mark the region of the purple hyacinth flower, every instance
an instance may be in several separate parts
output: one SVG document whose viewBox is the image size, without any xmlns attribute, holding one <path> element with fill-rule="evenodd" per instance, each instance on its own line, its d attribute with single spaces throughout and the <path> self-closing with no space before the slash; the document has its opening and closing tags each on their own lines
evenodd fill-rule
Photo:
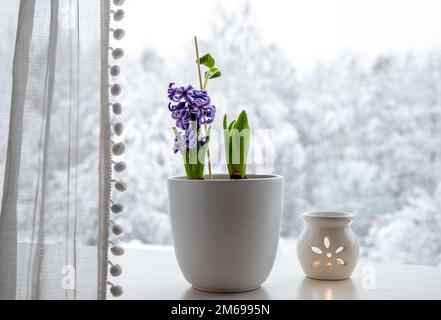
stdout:
<svg viewBox="0 0 441 320">
<path fill-rule="evenodd" d="M 175 153 L 186 150 L 187 151 L 193 149 L 197 147 L 198 142 L 201 142 L 205 143 L 206 139 L 206 138 L 201 136 L 200 134 L 198 138 L 197 139 L 197 134 L 192 125 L 190 121 L 188 128 L 185 132 L 178 132 L 176 136 L 175 136 L 173 148 L 174 153 Z"/>
<path fill-rule="evenodd" d="M 168 97 L 171 101 L 176 102 L 180 102 L 183 98 L 188 104 L 191 100 L 191 95 L 193 91 L 193 88 L 190 84 L 186 87 L 175 87 L 175 83 L 171 83 L 169 84 L 168 93 Z"/>
<path fill-rule="evenodd" d="M 175 121 L 176 119 L 176 126 L 181 129 L 186 130 L 187 130 L 191 121 L 191 114 L 189 110 L 187 109 L 181 109 L 172 113 L 172 117 Z"/>
<path fill-rule="evenodd" d="M 201 119 L 204 111 L 203 107 L 192 107 L 190 112 L 195 115 L 197 120 L 198 120 L 199 123 Z"/>
<path fill-rule="evenodd" d="M 201 130 L 198 138 L 198 140 L 201 145 L 202 146 L 206 144 L 207 142 L 207 136 L 205 136 L 202 132 Z"/>
<path fill-rule="evenodd" d="M 191 85 L 184 87 L 176 87 L 174 83 L 170 83 L 168 90 L 168 97 L 171 101 L 168 106 L 172 118 L 176 123 L 176 127 L 183 131 L 178 132 L 174 140 L 173 151 L 176 153 L 180 151 L 188 150 L 203 146 L 208 142 L 208 137 L 204 136 L 200 127 L 202 124 L 209 125 L 213 123 L 216 112 L 215 106 L 211 105 L 211 100 L 206 91 L 195 90 Z"/>
<path fill-rule="evenodd" d="M 215 118 L 216 110 L 215 106 L 211 105 L 209 106 L 208 106 L 204 109 L 203 114 L 201 119 L 201 123 L 207 125 L 209 125 L 213 123 Z"/>
<path fill-rule="evenodd" d="M 197 145 L 197 134 L 195 130 L 193 130 L 193 126 L 190 124 L 186 134 L 187 150 L 195 148 Z"/>
<path fill-rule="evenodd" d="M 184 150 L 186 146 L 186 141 L 185 136 L 182 132 L 178 132 L 178 133 L 175 137 L 173 148 L 173 150 L 175 154 L 179 152 Z"/>
<path fill-rule="evenodd" d="M 172 103 L 169 103 L 168 107 L 170 112 L 173 112 L 187 108 L 186 107 L 186 106 L 185 102 L 180 102 L 176 105 L 172 105 Z"/>
<path fill-rule="evenodd" d="M 174 87 L 175 83 L 171 83 L 169 84 L 168 93 L 168 98 L 171 100 L 173 100 L 176 93 L 176 89 L 178 88 Z"/>
<path fill-rule="evenodd" d="M 202 108 L 207 106 L 210 104 L 211 100 L 206 91 L 193 90 L 192 94 L 191 95 L 191 103 L 192 107 L 197 108 Z"/>
<path fill-rule="evenodd" d="M 176 89 L 175 95 L 174 99 L 179 99 L 174 101 L 179 101 L 182 99 L 184 99 L 189 105 L 191 102 L 191 96 L 193 91 L 193 87 L 190 85 L 186 86 L 188 87 L 180 87 Z"/>
</svg>

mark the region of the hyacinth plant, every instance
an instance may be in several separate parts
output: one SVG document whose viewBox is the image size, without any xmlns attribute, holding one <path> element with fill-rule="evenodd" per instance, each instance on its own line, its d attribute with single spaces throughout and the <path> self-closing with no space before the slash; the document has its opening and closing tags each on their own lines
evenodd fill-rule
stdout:
<svg viewBox="0 0 441 320">
<path fill-rule="evenodd" d="M 227 115 L 224 116 L 223 125 L 224 131 L 225 151 L 228 171 L 231 179 L 246 179 L 246 166 L 250 142 L 251 137 L 247 114 L 245 110 L 240 113 L 239 117 L 228 125 Z"/>
<path fill-rule="evenodd" d="M 216 108 L 212 104 L 206 88 L 209 80 L 220 77 L 221 73 L 215 66 L 215 61 L 211 54 L 206 54 L 200 58 L 197 40 L 195 36 L 195 43 L 199 80 L 200 86 L 200 90 L 194 89 L 192 85 L 177 87 L 174 83 L 170 83 L 168 89 L 168 97 L 170 101 L 168 108 L 176 125 L 173 129 L 175 136 L 173 149 L 175 153 L 181 153 L 184 162 L 187 178 L 193 180 L 200 180 L 204 178 L 204 169 L 205 159 L 208 158 L 209 176 L 211 180 L 211 166 L 209 150 L 208 146 L 210 138 L 211 125 L 214 121 L 216 113 Z M 205 66 L 207 70 L 202 81 L 201 66 Z"/>
</svg>

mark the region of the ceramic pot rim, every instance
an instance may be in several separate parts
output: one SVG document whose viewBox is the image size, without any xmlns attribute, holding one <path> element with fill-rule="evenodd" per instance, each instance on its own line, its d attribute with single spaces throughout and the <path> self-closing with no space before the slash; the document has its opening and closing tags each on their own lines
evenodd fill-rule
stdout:
<svg viewBox="0 0 441 320">
<path fill-rule="evenodd" d="M 348 212 L 340 211 L 327 211 L 323 210 L 325 211 L 316 211 L 306 212 L 301 215 L 305 218 L 329 219 L 352 219 L 354 218 L 354 214 Z"/>
<path fill-rule="evenodd" d="M 236 180 L 230 179 L 227 174 L 212 174 L 212 180 L 209 180 L 207 175 L 205 176 L 205 180 L 191 180 L 184 176 L 177 176 L 169 178 L 168 179 L 169 182 L 180 181 L 178 182 L 195 183 L 207 183 L 211 184 L 228 182 L 231 183 L 243 183 L 259 181 L 264 181 L 283 180 L 283 176 L 270 174 L 248 174 L 246 179 L 242 179 Z"/>
</svg>

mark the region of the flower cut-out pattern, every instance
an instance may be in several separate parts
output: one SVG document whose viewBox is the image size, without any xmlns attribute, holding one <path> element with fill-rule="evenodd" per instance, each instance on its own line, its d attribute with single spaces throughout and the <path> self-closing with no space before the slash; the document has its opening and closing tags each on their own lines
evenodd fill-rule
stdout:
<svg viewBox="0 0 441 320">
<path fill-rule="evenodd" d="M 346 262 L 341 258 L 337 256 L 344 251 L 346 247 L 340 246 L 333 252 L 331 250 L 331 243 L 329 238 L 326 235 L 323 240 L 323 247 L 313 246 L 310 247 L 311 251 L 317 255 L 321 258 L 312 262 L 312 268 L 317 268 L 323 265 L 324 271 L 328 272 L 332 271 L 333 265 L 342 266 L 346 266 Z"/>
</svg>

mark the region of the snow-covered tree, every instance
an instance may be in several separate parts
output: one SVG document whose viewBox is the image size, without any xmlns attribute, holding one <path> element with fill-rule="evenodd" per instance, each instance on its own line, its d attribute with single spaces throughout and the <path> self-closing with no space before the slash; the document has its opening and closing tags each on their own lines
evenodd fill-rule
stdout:
<svg viewBox="0 0 441 320">
<path fill-rule="evenodd" d="M 393 213 L 386 214 L 378 218 L 371 228 L 366 240 L 369 247 L 368 257 L 373 260 L 384 262 L 396 263 L 398 262 L 410 264 L 441 265 L 441 243 L 440 239 L 441 229 L 441 184 L 439 184 L 436 190 L 431 194 L 426 190 L 420 188 L 416 188 L 410 192 L 402 208 Z"/>
</svg>

